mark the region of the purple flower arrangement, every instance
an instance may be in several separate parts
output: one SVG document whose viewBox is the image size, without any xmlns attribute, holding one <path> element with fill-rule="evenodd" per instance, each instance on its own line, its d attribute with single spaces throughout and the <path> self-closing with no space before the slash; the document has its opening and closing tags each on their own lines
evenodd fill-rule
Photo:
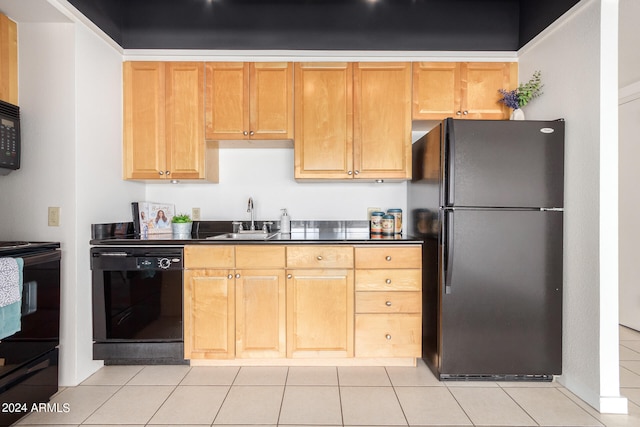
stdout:
<svg viewBox="0 0 640 427">
<path fill-rule="evenodd" d="M 510 91 L 503 89 L 499 89 L 499 91 L 503 97 L 500 101 L 512 109 L 518 109 L 528 104 L 533 99 L 541 95 L 542 94 L 541 89 L 544 86 L 541 81 L 541 71 L 535 71 L 532 78 L 526 83 L 521 83 L 518 88 Z"/>
<path fill-rule="evenodd" d="M 506 105 L 510 108 L 515 110 L 519 108 L 518 97 L 517 89 L 509 91 L 503 89 L 499 89 L 499 91 L 504 97 L 499 101 Z"/>
</svg>

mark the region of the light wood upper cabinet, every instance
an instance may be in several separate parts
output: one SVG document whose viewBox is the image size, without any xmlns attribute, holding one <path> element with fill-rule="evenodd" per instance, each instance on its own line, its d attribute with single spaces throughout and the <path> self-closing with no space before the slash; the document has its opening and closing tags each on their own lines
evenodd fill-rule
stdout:
<svg viewBox="0 0 640 427">
<path fill-rule="evenodd" d="M 168 62 L 125 62 L 123 66 L 124 82 L 124 178 L 138 180 L 176 179 L 218 181 L 217 147 L 205 144 L 203 123 L 204 109 L 204 69 L 202 63 Z"/>
<path fill-rule="evenodd" d="M 357 63 L 354 70 L 354 177 L 366 179 L 386 178 L 391 179 L 407 179 L 411 177 L 411 63 Z"/>
<path fill-rule="evenodd" d="M 205 137 L 209 140 L 283 140 L 293 138 L 293 73 L 291 64 L 279 62 L 269 63 L 237 63 L 206 63 L 205 68 L 206 81 L 205 98 L 206 102 Z"/>
<path fill-rule="evenodd" d="M 517 85 L 517 63 L 470 62 L 466 63 L 440 62 L 415 62 L 413 66 L 413 111 L 412 115 L 414 120 L 439 120 L 449 117 L 464 119 L 508 119 L 510 112 L 509 108 L 498 101 L 503 97 L 497 90 L 502 89 L 514 89 Z"/>
<path fill-rule="evenodd" d="M 410 63 L 296 63 L 295 76 L 295 179 L 409 179 L 411 167 L 410 155 L 411 145 L 411 68 Z"/>
<path fill-rule="evenodd" d="M 295 63 L 295 105 L 294 174 L 296 179 L 307 178 L 315 179 L 350 178 L 349 171 L 353 171 L 353 67 L 351 63 Z"/>
<path fill-rule="evenodd" d="M 17 30 L 17 24 L 13 21 L 3 14 L 0 14 L 0 100 L 16 105 L 18 105 L 18 53 Z"/>
</svg>

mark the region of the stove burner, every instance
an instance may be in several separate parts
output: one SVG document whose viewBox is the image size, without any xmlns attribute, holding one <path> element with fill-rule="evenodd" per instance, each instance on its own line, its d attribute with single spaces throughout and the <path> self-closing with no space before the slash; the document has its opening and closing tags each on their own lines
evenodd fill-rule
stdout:
<svg viewBox="0 0 640 427">
<path fill-rule="evenodd" d="M 6 241 L 4 242 L 0 242 L 0 249 L 9 249 L 22 248 L 27 247 L 31 245 L 31 243 L 24 241 Z"/>
</svg>

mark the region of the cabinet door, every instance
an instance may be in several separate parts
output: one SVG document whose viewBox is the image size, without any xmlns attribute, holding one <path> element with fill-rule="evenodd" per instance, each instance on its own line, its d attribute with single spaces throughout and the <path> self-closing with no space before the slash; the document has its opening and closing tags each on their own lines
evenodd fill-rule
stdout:
<svg viewBox="0 0 640 427">
<path fill-rule="evenodd" d="M 124 131 L 123 140 L 124 162 L 124 179 L 163 179 L 166 168 L 165 119 L 165 68 L 163 62 L 123 62 L 123 89 Z"/>
<path fill-rule="evenodd" d="M 212 358 L 225 359 L 234 358 L 235 352 L 235 299 L 233 270 L 185 270 L 184 275 L 184 350 L 186 359 L 203 359 Z"/>
<path fill-rule="evenodd" d="M 498 89 L 512 89 L 516 79 L 515 75 L 512 83 L 511 72 L 516 70 L 517 65 L 513 63 L 483 63 L 465 63 L 461 71 L 462 81 L 461 91 L 462 95 L 461 109 L 463 113 L 463 118 L 470 119 L 509 119 L 510 109 L 499 101 L 502 97 Z"/>
<path fill-rule="evenodd" d="M 350 178 L 353 173 L 353 80 L 352 63 L 296 63 L 295 68 L 295 131 L 294 146 L 295 178 Z"/>
<path fill-rule="evenodd" d="M 251 63 L 249 68 L 250 74 L 249 81 L 250 93 L 249 112 L 249 139 L 268 140 L 281 140 L 293 138 L 293 72 L 292 65 L 288 63 Z"/>
<path fill-rule="evenodd" d="M 205 177 L 205 145 L 203 125 L 204 107 L 204 72 L 202 63 L 196 63 L 168 62 L 166 66 L 166 116 L 167 162 L 165 175 L 167 179 L 199 179 Z"/>
<path fill-rule="evenodd" d="M 413 66 L 413 111 L 412 116 L 414 120 L 440 120 L 447 117 L 457 117 L 456 113 L 460 111 L 461 81 L 461 64 L 453 62 L 415 62 Z"/>
<path fill-rule="evenodd" d="M 227 63 L 206 63 L 206 80 L 205 97 L 206 101 L 205 136 L 208 140 L 235 140 L 248 138 L 249 126 L 249 63 L 237 62 Z"/>
<path fill-rule="evenodd" d="M 354 70 L 354 178 L 374 178 L 406 179 L 411 177 L 411 63 L 357 63 Z"/>
<path fill-rule="evenodd" d="M 0 99 L 11 104 L 18 105 L 18 57 L 17 34 L 17 24 L 13 21 L 3 14 L 0 14 Z"/>
<path fill-rule="evenodd" d="M 236 270 L 236 358 L 274 358 L 286 356 L 286 326 L 285 271 L 281 270 Z"/>
<path fill-rule="evenodd" d="M 287 279 L 287 357 L 293 358 L 300 357 L 353 357 L 354 305 L 353 270 L 288 270 Z"/>
</svg>

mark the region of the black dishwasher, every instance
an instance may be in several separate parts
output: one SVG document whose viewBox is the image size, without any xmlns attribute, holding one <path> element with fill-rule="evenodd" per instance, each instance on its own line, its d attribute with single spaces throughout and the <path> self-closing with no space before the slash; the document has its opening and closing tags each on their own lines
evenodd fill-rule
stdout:
<svg viewBox="0 0 640 427">
<path fill-rule="evenodd" d="M 143 246 L 145 247 L 95 247 L 91 249 L 93 327 L 93 359 L 104 360 L 106 364 L 187 364 L 183 352 L 183 252 L 181 247 Z"/>
</svg>

